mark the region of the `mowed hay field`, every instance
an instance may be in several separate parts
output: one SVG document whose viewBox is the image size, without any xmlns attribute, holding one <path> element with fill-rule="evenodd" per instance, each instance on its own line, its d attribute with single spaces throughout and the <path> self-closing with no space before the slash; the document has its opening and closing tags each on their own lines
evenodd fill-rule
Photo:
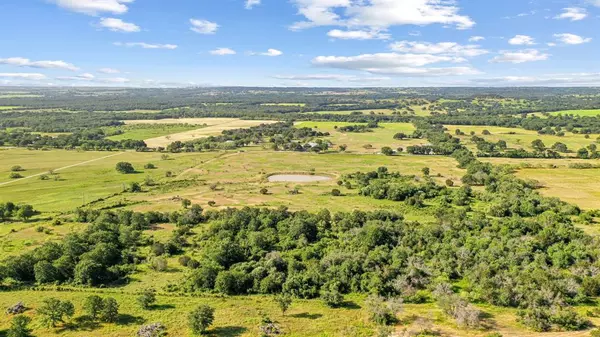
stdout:
<svg viewBox="0 0 600 337">
<path fill-rule="evenodd" d="M 129 120 L 124 123 L 132 125 L 141 124 L 180 124 L 203 125 L 203 127 L 197 129 L 148 139 L 144 139 L 148 147 L 152 148 L 165 147 L 176 141 L 181 141 L 183 142 L 210 136 L 216 136 L 220 134 L 225 130 L 244 128 L 270 123 L 275 123 L 275 121 L 245 120 L 230 118 L 183 118 L 181 119 L 142 120 Z"/>
<path fill-rule="evenodd" d="M 465 133 L 465 136 L 458 136 L 463 144 L 467 146 L 472 150 L 476 152 L 476 145 L 471 140 L 470 132 L 475 132 L 475 135 L 490 142 L 496 142 L 500 140 L 506 141 L 509 148 L 523 148 L 530 151 L 532 150 L 531 143 L 535 140 L 539 139 L 543 141 L 545 145 L 549 148 L 554 144 L 558 142 L 564 143 L 574 153 L 570 154 L 565 154 L 565 157 L 569 155 L 574 156 L 578 150 L 596 142 L 597 135 L 589 135 L 589 139 L 582 134 L 575 134 L 566 132 L 564 137 L 549 135 L 540 135 L 535 131 L 527 130 L 519 128 L 511 128 L 487 126 L 465 126 L 445 125 L 451 135 L 456 136 L 454 132 L 458 129 Z M 488 130 L 492 135 L 482 135 L 483 130 Z"/>
<path fill-rule="evenodd" d="M 175 176 L 184 170 L 216 156 L 214 153 L 169 154 L 169 160 L 161 160 L 161 153 L 119 152 L 80 152 L 60 150 L 44 151 L 32 151 L 19 149 L 0 150 L 0 175 L 2 179 L 0 183 L 0 202 L 28 203 L 43 212 L 56 212 L 71 211 L 85 203 L 120 192 L 130 183 L 134 182 L 143 183 L 147 176 L 158 182 L 165 179 L 166 172 L 171 170 Z M 12 180 L 8 178 L 11 166 L 19 165 L 28 170 L 20 173 L 26 177 L 55 170 L 55 175 L 50 175 L 50 180 L 41 180 L 38 176 L 26 179 Z M 133 174 L 121 174 L 114 169 L 118 162 L 129 162 L 133 165 L 137 172 Z M 154 169 L 143 169 L 146 163 L 152 163 L 158 168 Z"/>
<path fill-rule="evenodd" d="M 464 173 L 452 158 L 427 156 L 411 156 L 407 155 L 388 157 L 381 155 L 330 153 L 324 154 L 260 151 L 249 152 L 228 153 L 185 171 L 179 178 L 184 180 L 191 179 L 204 182 L 200 185 L 175 190 L 151 192 L 151 195 L 137 195 L 132 198 L 150 202 L 134 206 L 134 210 L 149 210 L 153 209 L 170 210 L 179 208 L 181 204 L 172 197 L 177 196 L 189 199 L 201 205 L 207 205 L 209 201 L 216 201 L 215 207 L 232 207 L 255 206 L 273 207 L 284 206 L 294 210 L 306 210 L 316 211 L 326 208 L 336 211 L 351 211 L 355 209 L 375 209 L 406 210 L 422 220 L 429 217 L 429 209 L 415 210 L 408 210 L 403 203 L 386 200 L 380 200 L 359 196 L 356 188 L 349 189 L 337 185 L 337 181 L 342 175 L 359 171 L 371 171 L 385 165 L 390 171 L 398 171 L 404 174 L 413 174 L 421 177 L 423 167 L 430 167 L 432 176 L 441 175 L 437 180 L 441 183 L 450 178 L 460 185 L 460 178 Z M 330 181 L 304 183 L 292 182 L 269 182 L 267 176 L 278 173 L 299 174 L 310 174 L 331 177 Z M 335 187 L 343 193 L 341 197 L 332 197 L 331 192 Z M 288 192 L 297 187 L 300 193 L 295 195 Z M 269 190 L 267 194 L 259 193 L 262 188 Z M 210 188 L 215 183 L 216 189 Z"/>
<path fill-rule="evenodd" d="M 554 115 L 571 115 L 587 117 L 592 116 L 599 116 L 600 114 L 600 110 L 596 109 L 597 110 L 568 110 L 552 112 L 549 114 Z"/>
<path fill-rule="evenodd" d="M 379 128 L 374 129 L 370 132 L 358 133 L 338 131 L 336 128 L 351 125 L 366 125 L 362 123 L 328 122 L 316 122 L 308 121 L 296 123 L 296 127 L 308 127 L 323 132 L 329 132 L 332 136 L 325 138 L 332 142 L 334 147 L 344 144 L 348 146 L 347 152 L 352 153 L 366 153 L 371 154 L 380 152 L 381 148 L 385 146 L 389 146 L 395 150 L 400 147 L 404 149 L 411 145 L 417 145 L 428 144 L 427 140 L 421 139 L 416 139 L 394 140 L 394 135 L 401 132 L 409 135 L 413 133 L 415 129 L 414 125 L 407 123 L 385 123 L 379 124 Z M 371 148 L 365 148 L 365 145 L 371 145 Z"/>
<path fill-rule="evenodd" d="M 104 128 L 108 131 L 117 130 L 123 130 L 122 134 L 106 137 L 107 139 L 115 141 L 126 140 L 142 140 L 164 136 L 199 129 L 198 125 L 180 124 L 138 124 L 136 125 L 128 125 L 117 127 Z"/>
</svg>

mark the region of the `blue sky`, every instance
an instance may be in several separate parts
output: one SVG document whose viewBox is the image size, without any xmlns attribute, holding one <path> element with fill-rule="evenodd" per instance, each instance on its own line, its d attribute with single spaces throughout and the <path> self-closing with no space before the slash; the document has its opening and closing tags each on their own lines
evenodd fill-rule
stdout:
<svg viewBox="0 0 600 337">
<path fill-rule="evenodd" d="M 600 65 L 598 61 L 600 22 L 600 0 L 253 0 L 1 0 L 0 6 L 0 85 L 49 85 L 132 86 L 136 87 L 210 85 L 274 86 L 576 86 L 600 85 Z"/>
</svg>

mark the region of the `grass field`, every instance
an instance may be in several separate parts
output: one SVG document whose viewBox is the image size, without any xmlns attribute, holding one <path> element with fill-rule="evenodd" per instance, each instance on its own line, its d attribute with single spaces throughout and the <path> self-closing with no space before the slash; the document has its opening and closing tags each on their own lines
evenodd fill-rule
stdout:
<svg viewBox="0 0 600 337">
<path fill-rule="evenodd" d="M 349 115 L 353 113 L 354 112 L 359 112 L 363 114 L 364 115 L 369 115 L 373 112 L 375 114 L 391 115 L 394 111 L 395 110 L 389 109 L 364 109 L 362 110 L 359 109 L 355 110 L 342 110 L 338 111 L 334 110 L 330 111 L 324 111 L 308 112 L 306 113 L 315 114 L 323 114 L 344 115 Z"/>
<path fill-rule="evenodd" d="M 331 136 L 327 138 L 334 144 L 334 147 L 344 144 L 348 146 L 347 152 L 354 153 L 378 153 L 382 147 L 387 146 L 396 149 L 400 147 L 405 148 L 411 145 L 426 144 L 427 140 L 416 139 L 396 140 L 393 138 L 396 133 L 402 132 L 410 135 L 415 129 L 413 125 L 409 123 L 382 123 L 379 128 L 373 129 L 373 132 L 357 133 L 344 133 L 337 130 L 336 127 L 341 127 L 349 125 L 356 125 L 361 123 L 325 122 L 299 122 L 296 127 L 310 127 L 323 132 L 330 132 Z M 370 144 L 373 148 L 364 148 L 364 146 Z"/>
<path fill-rule="evenodd" d="M 189 118 L 187 119 L 173 119 L 151 120 L 138 120 L 126 121 L 126 124 L 134 125 L 139 124 L 178 124 L 203 125 L 204 127 L 191 130 L 147 139 L 143 139 L 149 147 L 153 148 L 160 147 L 165 147 L 176 141 L 187 141 L 210 136 L 215 136 L 221 134 L 223 130 L 228 130 L 251 127 L 267 123 L 276 123 L 273 121 L 245 120 L 230 118 Z"/>
<path fill-rule="evenodd" d="M 461 126 L 447 125 L 448 132 L 452 135 L 455 135 L 455 130 L 459 129 L 467 135 L 459 137 L 462 142 L 472 150 L 476 151 L 476 145 L 470 140 L 472 136 L 470 134 L 471 131 L 475 132 L 475 135 L 491 142 L 496 142 L 500 140 L 506 141 L 509 148 L 523 148 L 527 150 L 532 150 L 531 144 L 534 140 L 539 139 L 543 141 L 545 145 L 549 148 L 554 144 L 558 142 L 565 143 L 572 152 L 571 156 L 574 156 L 578 149 L 585 147 L 596 142 L 597 135 L 590 135 L 589 139 L 585 138 L 585 135 L 579 134 L 567 133 L 562 137 L 550 135 L 539 135 L 536 131 L 532 131 L 518 128 L 511 128 L 487 126 Z M 488 130 L 492 135 L 482 135 L 483 130 Z"/>
<path fill-rule="evenodd" d="M 262 106 L 298 106 L 302 107 L 306 106 L 306 103 L 263 103 Z"/>
<path fill-rule="evenodd" d="M 11 110 L 19 108 L 22 108 L 19 106 L 0 106 L 0 111 L 7 110 Z"/>
<path fill-rule="evenodd" d="M 141 124 L 137 125 L 127 125 L 119 127 L 109 127 L 104 129 L 108 132 L 118 130 L 124 131 L 124 133 L 108 137 L 106 138 L 115 141 L 130 139 L 135 140 L 144 140 L 146 139 L 160 137 L 172 134 L 185 132 L 199 129 L 198 125 L 174 124 Z"/>
<path fill-rule="evenodd" d="M 549 114 L 554 115 L 571 115 L 588 117 L 591 116 L 596 116 L 600 115 L 600 110 L 566 110 L 562 111 L 552 112 Z"/>
<path fill-rule="evenodd" d="M 166 171 L 171 171 L 175 174 L 179 174 L 185 169 L 196 165 L 215 156 L 215 153 L 171 154 L 169 160 L 161 160 L 161 153 L 117 152 L 79 152 L 58 150 L 48 151 L 31 151 L 18 149 L 0 151 L 1 164 L 0 169 L 0 202 L 9 201 L 32 204 L 36 209 L 47 212 L 59 212 L 70 211 L 83 204 L 122 191 L 124 186 L 132 182 L 143 182 L 147 175 L 156 181 L 164 180 Z M 27 170 L 21 174 L 26 177 L 55 170 L 58 180 L 40 180 L 38 176 L 28 179 L 14 180 L 8 179 L 10 168 L 15 165 L 20 165 Z M 132 163 L 138 172 L 134 174 L 122 175 L 115 170 L 115 165 L 122 161 Z M 148 170 L 143 168 L 146 163 L 154 163 L 158 169 Z M 60 168 L 74 165 L 80 163 L 84 164 L 60 170 Z"/>
</svg>

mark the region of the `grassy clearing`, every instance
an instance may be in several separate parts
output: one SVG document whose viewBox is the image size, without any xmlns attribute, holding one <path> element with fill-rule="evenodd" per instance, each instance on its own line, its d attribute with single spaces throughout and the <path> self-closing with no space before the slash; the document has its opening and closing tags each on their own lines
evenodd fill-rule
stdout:
<svg viewBox="0 0 600 337">
<path fill-rule="evenodd" d="M 348 110 L 334 111 L 336 110 L 328 111 L 323 111 L 309 112 L 307 113 L 316 114 L 322 114 L 343 115 L 349 115 L 356 112 L 359 112 L 364 115 L 377 114 L 386 115 L 390 115 L 395 111 L 391 109 L 358 109 L 356 110 Z"/>
<path fill-rule="evenodd" d="M 471 140 L 470 132 L 475 132 L 475 135 L 491 142 L 496 142 L 500 140 L 506 141 L 509 148 L 523 148 L 530 151 L 533 150 L 531 146 L 531 142 L 537 139 L 542 140 L 547 147 L 551 147 L 555 143 L 560 142 L 566 144 L 573 153 L 570 155 L 574 156 L 576 151 L 581 148 L 585 147 L 596 142 L 597 135 L 590 135 L 590 138 L 585 138 L 585 135 L 579 134 L 567 133 L 562 137 L 550 135 L 540 135 L 535 131 L 527 130 L 519 128 L 511 128 L 487 126 L 463 126 L 447 125 L 450 134 L 455 135 L 455 130 L 459 129 L 467 135 L 459 136 L 462 142 L 472 150 L 476 152 L 476 146 Z M 486 136 L 482 135 L 483 130 L 488 130 L 492 134 Z"/>
<path fill-rule="evenodd" d="M 57 180 L 51 179 L 45 181 L 35 178 L 21 180 L 5 185 L 0 185 L 0 202 L 9 201 L 32 204 L 36 209 L 47 212 L 56 212 L 71 211 L 75 208 L 92 201 L 122 191 L 124 186 L 132 182 L 142 183 L 147 176 L 158 182 L 165 180 L 165 172 L 170 171 L 177 175 L 187 168 L 192 167 L 215 156 L 215 153 L 171 154 L 169 160 L 161 160 L 161 153 L 154 153 L 123 152 L 119 155 L 59 171 Z M 19 149 L 13 149 L 0 152 L 2 167 L 0 175 L 4 182 L 9 181 L 8 177 L 10 168 L 15 165 L 20 165 L 27 169 L 22 175 L 29 176 L 35 173 L 40 173 L 93 159 L 97 159 L 109 155 L 119 153 L 95 152 L 72 152 L 59 150 L 49 151 L 31 151 Z M 131 162 L 138 172 L 134 174 L 123 175 L 115 171 L 115 165 L 120 161 Z M 158 169 L 148 170 L 143 168 L 146 163 L 154 163 Z"/>
<path fill-rule="evenodd" d="M 198 129 L 198 128 L 188 131 L 152 138 L 144 139 L 147 145 L 152 148 L 161 147 L 165 147 L 175 141 L 188 141 L 200 138 L 219 135 L 225 130 L 244 128 L 255 126 L 266 123 L 276 123 L 273 121 L 246 120 L 231 118 L 191 118 L 187 119 L 173 119 L 151 120 L 142 120 L 126 121 L 126 124 L 134 125 L 139 124 L 179 124 L 202 125 L 205 127 Z"/>
<path fill-rule="evenodd" d="M 140 195 L 132 197 L 148 202 L 134 207 L 137 211 L 154 209 L 171 210 L 180 208 L 180 202 L 172 198 L 177 195 L 189 199 L 198 204 L 205 205 L 210 201 L 216 201 L 216 207 L 231 207 L 254 206 L 274 207 L 285 206 L 293 210 L 319 210 L 325 208 L 337 211 L 351 211 L 355 209 L 386 209 L 404 212 L 413 219 L 431 219 L 429 209 L 415 210 L 397 202 L 367 198 L 358 195 L 358 190 L 336 186 L 337 178 L 330 181 L 304 183 L 268 182 L 267 175 L 275 173 L 301 173 L 339 177 L 344 174 L 360 171 L 370 171 L 386 165 L 391 171 L 399 171 L 405 174 L 421 175 L 422 167 L 432 167 L 432 175 L 442 174 L 438 181 L 442 182 L 449 178 L 458 182 L 464 172 L 456 167 L 456 162 L 448 157 L 404 156 L 386 157 L 381 155 L 343 154 L 321 154 L 261 151 L 252 151 L 239 153 L 229 153 L 183 172 L 179 179 L 192 179 L 204 181 L 203 185 L 175 190 L 152 192 L 148 195 Z M 338 188 L 343 192 L 343 197 L 333 197 L 329 194 L 333 188 Z M 301 194 L 291 196 L 288 192 L 297 186 Z M 263 188 L 267 188 L 269 193 L 264 195 L 259 192 Z M 217 190 L 210 189 L 210 184 L 217 184 Z"/>
<path fill-rule="evenodd" d="M 298 106 L 302 107 L 306 106 L 306 103 L 263 103 L 262 106 Z"/>
<path fill-rule="evenodd" d="M 393 139 L 395 134 L 400 132 L 411 134 L 415 129 L 413 125 L 409 123 L 382 123 L 379 128 L 373 130 L 373 132 L 359 133 L 342 133 L 334 127 L 341 127 L 349 125 L 356 125 L 361 123 L 325 122 L 299 122 L 296 127 L 310 127 L 325 132 L 330 132 L 332 136 L 327 139 L 333 141 L 334 147 L 344 144 L 348 146 L 348 152 L 353 153 L 378 153 L 382 147 L 387 146 L 391 147 L 395 149 L 400 147 L 405 148 L 411 145 L 427 144 L 426 140 L 417 139 L 397 140 Z M 364 148 L 364 146 L 370 144 L 373 148 Z"/>
<path fill-rule="evenodd" d="M 7 110 L 11 110 L 15 109 L 22 108 L 21 106 L 0 106 L 0 111 Z"/>
<path fill-rule="evenodd" d="M 600 110 L 564 110 L 566 111 L 562 111 L 552 112 L 549 114 L 553 115 L 572 115 L 586 117 L 592 117 L 600 115 Z"/>
<path fill-rule="evenodd" d="M 127 125 L 120 127 L 115 127 L 105 128 L 105 130 L 109 132 L 117 130 L 123 131 L 124 133 L 108 137 L 106 138 L 115 141 L 131 139 L 134 140 L 141 140 L 164 136 L 176 133 L 179 133 L 198 129 L 198 125 L 174 124 L 158 124 L 154 125 L 150 124 L 140 124 L 138 125 Z"/>
</svg>

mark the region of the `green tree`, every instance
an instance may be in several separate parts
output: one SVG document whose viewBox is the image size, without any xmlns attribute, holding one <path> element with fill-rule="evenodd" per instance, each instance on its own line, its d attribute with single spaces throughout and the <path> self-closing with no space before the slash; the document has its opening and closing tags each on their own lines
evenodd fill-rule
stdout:
<svg viewBox="0 0 600 337">
<path fill-rule="evenodd" d="M 149 310 L 156 301 L 156 292 L 153 288 L 148 288 L 143 291 L 141 295 L 136 299 L 138 303 L 142 309 Z"/>
<path fill-rule="evenodd" d="M 208 328 L 213 323 L 214 319 L 214 315 L 215 309 L 209 306 L 205 305 L 201 305 L 188 314 L 188 324 L 194 335 L 199 335 L 204 334 Z"/>
<path fill-rule="evenodd" d="M 58 299 L 54 298 L 49 298 L 44 300 L 42 306 L 37 309 L 37 313 L 41 316 L 42 321 L 46 326 L 51 327 L 56 327 L 57 323 L 61 323 L 65 321 L 65 317 L 72 317 L 74 314 L 74 307 L 71 301 L 62 301 Z"/>
<path fill-rule="evenodd" d="M 274 299 L 277 304 L 282 312 L 282 315 L 285 316 L 285 314 L 288 310 L 290 307 L 292 303 L 292 298 L 289 294 L 283 293 L 282 294 L 276 295 Z"/>
<path fill-rule="evenodd" d="M 542 140 L 538 139 L 532 141 L 531 145 L 534 150 L 541 152 L 545 150 L 546 148 L 546 147 Z"/>
<path fill-rule="evenodd" d="M 394 154 L 394 150 L 390 147 L 384 147 L 381 149 L 381 153 L 387 156 L 392 156 Z"/>
<path fill-rule="evenodd" d="M 182 207 L 187 209 L 192 204 L 191 200 L 187 199 L 182 199 L 181 201 Z"/>
<path fill-rule="evenodd" d="M 425 166 L 422 170 L 423 175 L 428 176 L 430 175 L 430 168 L 426 167 Z"/>
<path fill-rule="evenodd" d="M 11 325 L 6 335 L 8 337 L 27 337 L 31 336 L 30 334 L 30 330 L 28 327 L 32 319 L 26 316 L 20 315 L 14 317 L 11 322 Z"/>
<path fill-rule="evenodd" d="M 36 212 L 35 211 L 31 205 L 23 205 L 19 207 L 17 211 L 16 216 L 24 221 L 26 221 L 30 218 L 34 216 Z"/>
<path fill-rule="evenodd" d="M 125 162 L 120 162 L 116 164 L 116 171 L 123 174 L 130 174 L 135 172 L 135 170 L 131 163 Z"/>
<path fill-rule="evenodd" d="M 86 313 L 93 321 L 97 320 L 104 307 L 104 302 L 102 298 L 96 295 L 93 295 L 86 298 L 83 308 Z"/>
<path fill-rule="evenodd" d="M 103 300 L 103 304 L 102 309 L 100 312 L 100 321 L 108 323 L 116 323 L 119 317 L 119 304 L 114 298 L 110 297 Z"/>
</svg>

